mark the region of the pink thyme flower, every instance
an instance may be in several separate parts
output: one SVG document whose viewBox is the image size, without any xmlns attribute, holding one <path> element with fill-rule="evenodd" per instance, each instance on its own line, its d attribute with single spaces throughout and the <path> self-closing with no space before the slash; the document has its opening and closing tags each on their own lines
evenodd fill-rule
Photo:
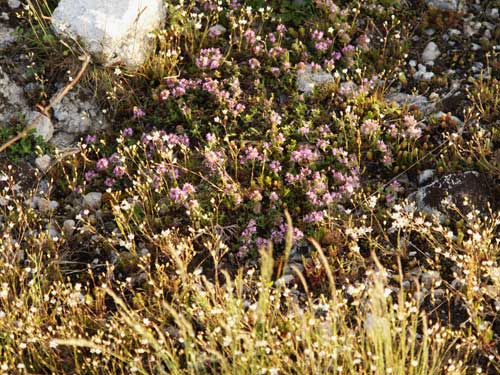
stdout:
<svg viewBox="0 0 500 375">
<path fill-rule="evenodd" d="M 256 40 L 256 36 L 254 31 L 251 29 L 245 30 L 244 37 L 246 41 L 249 45 L 253 45 L 254 44 Z"/>
<path fill-rule="evenodd" d="M 270 164 L 269 166 L 272 172 L 278 173 L 282 169 L 281 164 L 279 161 L 275 160 L 273 160 Z"/>
<path fill-rule="evenodd" d="M 133 109 L 133 117 L 136 118 L 141 118 L 145 116 L 145 112 L 141 108 L 134 106 Z"/>
<path fill-rule="evenodd" d="M 256 58 L 251 58 L 248 62 L 249 65 L 252 70 L 254 70 L 260 68 L 261 64 L 260 64 L 259 60 L 255 59 Z"/>
<path fill-rule="evenodd" d="M 361 132 L 366 135 L 370 135 L 374 133 L 378 130 L 379 126 L 379 124 L 378 122 L 374 120 L 369 119 L 365 121 L 364 121 L 361 127 Z"/>
<path fill-rule="evenodd" d="M 324 35 L 324 33 L 323 32 L 316 29 L 316 30 L 313 31 L 311 35 L 311 39 L 315 40 L 316 41 L 321 41 Z"/>
<path fill-rule="evenodd" d="M 213 70 L 217 69 L 220 65 L 223 56 L 219 48 L 209 48 L 207 49 L 202 49 L 197 59 L 196 58 L 196 63 L 197 67 L 203 70 Z"/>
<path fill-rule="evenodd" d="M 415 118 L 411 115 L 406 115 L 408 116 L 404 116 L 404 124 L 406 128 L 403 132 L 403 135 L 406 137 L 418 139 L 421 135 L 422 131 L 418 123 Z"/>
<path fill-rule="evenodd" d="M 102 170 L 107 168 L 109 164 L 109 162 L 107 158 L 100 158 L 96 163 L 96 167 L 98 170 Z"/>
<path fill-rule="evenodd" d="M 115 166 L 114 170 L 113 168 L 113 173 L 116 177 L 120 177 L 124 175 L 126 171 L 125 167 L 121 166 Z"/>
<path fill-rule="evenodd" d="M 307 145 L 301 145 L 298 150 L 292 152 L 291 155 L 291 160 L 296 162 L 299 163 L 309 163 L 317 160 L 319 157 L 318 153 L 314 151 Z"/>
<path fill-rule="evenodd" d="M 275 192 L 274 191 L 270 193 L 269 197 L 270 201 L 275 202 L 279 200 L 279 195 Z"/>
<path fill-rule="evenodd" d="M 286 33 L 287 29 L 285 25 L 281 24 L 278 24 L 276 28 L 277 33 L 281 36 L 282 36 Z"/>
</svg>

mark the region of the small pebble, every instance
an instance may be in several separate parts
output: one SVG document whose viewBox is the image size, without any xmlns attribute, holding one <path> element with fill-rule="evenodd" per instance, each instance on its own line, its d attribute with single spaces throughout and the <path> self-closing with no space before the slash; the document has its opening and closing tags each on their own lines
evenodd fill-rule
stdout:
<svg viewBox="0 0 500 375">
<path fill-rule="evenodd" d="M 48 170 L 51 164 L 51 157 L 48 155 L 42 155 L 44 156 L 37 157 L 35 160 L 35 164 L 36 166 L 41 172 L 46 173 Z"/>
<path fill-rule="evenodd" d="M 65 220 L 63 224 L 63 231 L 66 236 L 70 236 L 74 233 L 76 224 L 74 220 L 68 219 L 70 220 Z"/>
<path fill-rule="evenodd" d="M 441 53 L 436 43 L 435 43 L 431 41 L 426 46 L 422 54 L 422 60 L 427 64 L 432 65 L 437 57 L 439 57 Z"/>
<path fill-rule="evenodd" d="M 8 4 L 11 9 L 16 9 L 20 7 L 21 3 L 19 0 L 7 0 Z"/>
<path fill-rule="evenodd" d="M 83 207 L 85 208 L 97 210 L 101 205 L 102 197 L 102 193 L 98 192 L 90 192 L 83 197 Z"/>
</svg>

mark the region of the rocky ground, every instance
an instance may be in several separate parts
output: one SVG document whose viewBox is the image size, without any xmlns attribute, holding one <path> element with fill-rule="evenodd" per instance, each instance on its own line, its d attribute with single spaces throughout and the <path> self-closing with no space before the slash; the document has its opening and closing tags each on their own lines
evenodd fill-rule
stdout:
<svg viewBox="0 0 500 375">
<path fill-rule="evenodd" d="M 165 231 L 178 231 L 180 237 L 192 235 L 194 254 L 185 268 L 191 272 L 203 268 L 208 279 L 218 285 L 219 278 L 260 267 L 259 248 L 273 242 L 280 257 L 276 261 L 274 286 L 293 290 L 296 301 L 325 293 L 328 277 L 311 237 L 325 249 L 337 283 L 347 301 L 357 307 L 366 283 L 362 279 L 380 264 L 388 270 L 387 293 L 407 292 L 428 318 L 452 329 L 470 328 L 476 336 L 462 337 L 456 351 L 479 345 L 482 349 L 465 351 L 472 356 L 463 373 L 472 373 L 476 366 L 492 374 L 500 372 L 500 310 L 499 251 L 500 167 L 500 1 L 427 0 L 423 1 L 368 2 L 360 15 L 346 10 L 345 25 L 354 24 L 364 33 L 352 31 L 337 58 L 332 54 L 333 69 L 313 58 L 327 41 L 328 26 L 332 20 L 313 11 L 326 36 L 305 19 L 284 21 L 286 30 L 267 37 L 270 45 L 290 43 L 285 59 L 268 64 L 247 58 L 248 36 L 243 35 L 226 72 L 215 56 L 189 56 L 189 33 L 183 34 L 183 63 L 168 74 L 153 64 L 137 73 L 120 63 L 115 51 L 104 50 L 79 84 L 41 118 L 32 133 L 0 154 L 1 228 L 7 234 L 13 198 L 30 213 L 21 217 L 36 228 L 25 233 L 48 234 L 42 244 L 60 243 L 55 255 L 61 274 L 73 285 L 83 283 L 93 291 L 100 276 L 82 276 L 86 269 L 127 285 L 126 302 L 137 307 L 134 292 L 148 290 L 141 255 L 165 259 L 154 251 Z M 62 45 L 55 33 L 33 25 L 35 17 L 21 1 L 0 2 L 0 140 L 3 144 L 31 123 L 74 77 L 81 63 L 67 39 Z M 337 9 L 333 1 L 279 2 L 275 10 L 282 17 L 299 16 L 306 7 Z M 225 49 L 230 21 L 224 17 L 207 29 L 206 37 L 215 48 Z M 293 246 L 284 246 L 287 227 L 282 215 L 286 208 L 294 222 Z M 334 154 L 338 176 L 307 179 L 331 168 L 326 154 Z M 314 203 L 324 191 L 316 185 L 321 180 L 330 190 L 334 204 Z M 32 252 L 22 247 L 16 253 L 15 262 L 27 267 Z M 463 270 L 473 257 L 480 264 L 473 282 Z M 482 292 L 479 303 L 464 285 L 469 282 Z M 154 176 L 172 175 L 168 191 Z M 357 131 L 343 137 L 347 124 L 359 123 Z M 483 245 L 479 259 L 467 251 Z M 329 121 L 339 126 L 332 132 L 322 126 Z M 160 162 L 152 144 L 161 143 Z M 216 80 L 221 80 L 221 90 L 208 87 Z M 434 217 L 432 226 L 416 216 Z M 271 154 L 278 163 L 264 168 Z M 214 243 L 222 249 L 220 258 L 214 255 Z M 424 235 L 431 227 L 436 231 L 436 238 Z M 397 125 L 404 137 L 391 136 Z M 290 168 L 286 178 L 280 175 L 281 168 Z M 211 2 L 199 2 L 195 13 Z M 341 29 L 333 43 L 347 35 Z M 305 44 L 317 45 L 308 55 Z M 122 225 L 127 211 L 130 227 Z M 262 76 L 254 76 L 262 63 Z M 220 103 L 208 97 L 215 92 Z M 258 125 L 269 121 L 269 130 Z M 167 22 L 176 20 L 169 12 Z M 126 56 L 122 62 L 137 61 Z M 350 48 L 358 53 L 351 59 Z"/>
</svg>

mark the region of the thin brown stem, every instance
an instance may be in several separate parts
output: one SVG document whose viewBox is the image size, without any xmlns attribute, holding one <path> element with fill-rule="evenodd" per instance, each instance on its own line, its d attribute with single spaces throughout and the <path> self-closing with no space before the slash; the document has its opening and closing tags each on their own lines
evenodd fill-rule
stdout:
<svg viewBox="0 0 500 375">
<path fill-rule="evenodd" d="M 60 102 L 75 85 L 79 82 L 87 68 L 90 62 L 90 56 L 86 54 L 83 58 L 83 63 L 81 68 L 76 77 L 50 102 L 48 106 L 44 107 L 42 111 L 24 130 L 1 146 L 0 147 L 0 153 L 8 148 L 21 139 L 25 137 L 34 129 L 36 125 L 44 115 L 48 117 L 48 111 L 55 105 Z"/>
</svg>

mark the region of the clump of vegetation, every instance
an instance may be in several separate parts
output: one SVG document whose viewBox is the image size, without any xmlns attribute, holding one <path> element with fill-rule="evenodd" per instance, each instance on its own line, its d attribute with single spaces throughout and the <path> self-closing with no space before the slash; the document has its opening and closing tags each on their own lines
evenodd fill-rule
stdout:
<svg viewBox="0 0 500 375">
<path fill-rule="evenodd" d="M 411 199 L 419 171 L 432 168 L 440 174 L 478 168 L 494 180 L 498 175 L 498 81 L 480 78 L 469 88 L 469 103 L 463 125 L 448 115 L 430 118 L 418 107 L 392 103 L 384 96 L 392 86 L 418 88 L 418 82 L 407 82 L 410 74 L 405 60 L 412 51 L 411 27 L 426 8 L 422 3 L 412 11 L 397 1 L 363 1 L 247 2 L 168 1 L 168 18 L 165 28 L 156 32 L 157 49 L 144 66 L 134 73 L 123 67 L 94 67 L 82 80 L 108 109 L 116 124 L 108 133 L 87 135 L 70 156 L 61 156 L 45 177 L 47 206 L 32 203 L 38 191 L 20 191 L 12 177 L 1 175 L 0 212 L 0 325 L 1 331 L 0 368 L 4 373 L 281 374 L 337 373 L 362 374 L 450 374 L 500 372 L 499 289 L 499 216 L 493 201 L 490 212 L 457 213 L 456 218 L 444 222 L 418 211 Z M 57 2 L 34 1 L 23 14 L 27 27 L 18 34 L 28 47 L 45 57 L 49 48 L 60 49 L 60 55 L 37 63 L 36 79 L 45 82 L 76 62 L 75 52 L 55 39 L 46 20 Z M 329 78 L 307 94 L 299 89 L 300 76 L 317 73 Z M 424 84 L 439 91 L 439 79 Z M 89 203 L 89 194 L 98 194 L 98 202 Z"/>
<path fill-rule="evenodd" d="M 7 149 L 6 155 L 10 160 L 16 161 L 26 157 L 31 156 L 35 153 L 43 153 L 49 150 L 49 146 L 44 142 L 42 136 L 35 136 L 35 129 L 28 136 L 24 137 Z M 18 124 L 5 126 L 0 126 L 0 144 L 4 144 L 23 130 L 25 126 L 23 121 Z"/>
</svg>

